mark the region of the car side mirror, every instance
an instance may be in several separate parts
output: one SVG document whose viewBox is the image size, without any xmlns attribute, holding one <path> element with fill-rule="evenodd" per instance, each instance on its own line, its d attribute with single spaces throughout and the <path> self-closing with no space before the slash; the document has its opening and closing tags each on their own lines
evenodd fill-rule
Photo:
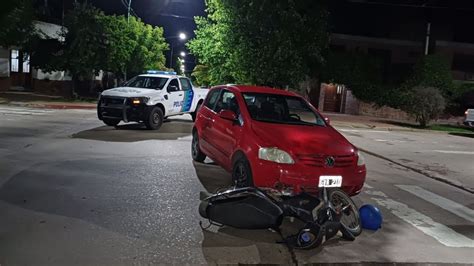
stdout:
<svg viewBox="0 0 474 266">
<path fill-rule="evenodd" d="M 233 122 L 238 120 L 237 116 L 234 111 L 228 110 L 221 110 L 219 113 L 219 117 L 226 120 L 233 121 Z"/>
<path fill-rule="evenodd" d="M 177 86 L 168 86 L 167 91 L 169 93 L 174 92 L 179 90 Z"/>
<path fill-rule="evenodd" d="M 324 119 L 327 124 L 330 125 L 330 121 L 329 117 L 325 117 Z"/>
</svg>

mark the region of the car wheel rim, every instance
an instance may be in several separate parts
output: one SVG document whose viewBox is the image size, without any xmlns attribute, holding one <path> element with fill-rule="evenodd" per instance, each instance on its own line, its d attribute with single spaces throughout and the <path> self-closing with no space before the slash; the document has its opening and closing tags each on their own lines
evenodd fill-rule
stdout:
<svg viewBox="0 0 474 266">
<path fill-rule="evenodd" d="M 153 114 L 153 118 L 152 116 L 153 122 L 154 124 L 158 124 L 160 120 L 160 117 L 158 113 L 156 112 L 154 113 Z"/>
<path fill-rule="evenodd" d="M 247 173 L 243 163 L 238 163 L 238 165 L 237 165 L 234 173 L 235 179 L 235 185 L 241 187 L 246 186 L 247 182 Z"/>
<path fill-rule="evenodd" d="M 344 197 L 340 195 L 336 192 L 332 193 L 331 202 L 336 209 L 336 210 L 341 211 L 341 223 L 345 225 L 348 228 L 352 230 L 357 231 L 359 230 L 360 225 L 355 213 L 356 210 L 353 207 L 351 203 L 347 201 Z"/>
</svg>

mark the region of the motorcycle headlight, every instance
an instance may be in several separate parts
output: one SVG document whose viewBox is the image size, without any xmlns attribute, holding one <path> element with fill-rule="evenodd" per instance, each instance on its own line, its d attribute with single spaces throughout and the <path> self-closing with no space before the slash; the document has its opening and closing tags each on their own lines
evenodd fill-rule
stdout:
<svg viewBox="0 0 474 266">
<path fill-rule="evenodd" d="M 359 151 L 357 151 L 358 160 L 357 163 L 358 166 L 362 166 L 365 165 L 365 158 L 361 152 Z"/>
<path fill-rule="evenodd" d="M 291 156 L 286 152 L 277 148 L 260 148 L 259 150 L 258 157 L 263 160 L 270 161 L 282 164 L 293 164 L 295 163 Z"/>
</svg>

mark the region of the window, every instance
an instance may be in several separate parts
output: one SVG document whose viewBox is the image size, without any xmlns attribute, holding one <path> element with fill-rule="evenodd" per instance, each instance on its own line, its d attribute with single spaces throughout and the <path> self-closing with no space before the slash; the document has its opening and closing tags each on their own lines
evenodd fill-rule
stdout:
<svg viewBox="0 0 474 266">
<path fill-rule="evenodd" d="M 133 78 L 123 85 L 126 87 L 131 87 L 149 89 L 163 89 L 164 86 L 168 80 L 168 78 L 154 77 L 142 76 L 138 76 Z"/>
<path fill-rule="evenodd" d="M 11 50 L 11 72 L 19 72 L 19 51 L 17 50 Z"/>
<path fill-rule="evenodd" d="M 23 59 L 24 59 L 22 67 L 22 72 L 25 73 L 30 73 L 30 57 L 29 55 L 25 53 Z"/>
<path fill-rule="evenodd" d="M 192 86 L 190 81 L 186 78 L 180 78 L 181 86 L 183 91 L 192 90 Z"/>
<path fill-rule="evenodd" d="M 205 106 L 212 110 L 214 110 L 214 107 L 217 101 L 220 94 L 221 89 L 215 89 L 211 91 L 210 91 L 207 97 L 206 101 L 204 105 Z"/>
<path fill-rule="evenodd" d="M 218 114 L 221 110 L 229 110 L 233 111 L 236 115 L 240 115 L 240 111 L 237 100 L 234 93 L 227 91 L 223 91 L 219 100 L 216 105 L 215 110 Z"/>
<path fill-rule="evenodd" d="M 173 79 L 173 81 L 172 79 L 168 86 L 169 89 L 171 86 L 175 86 L 177 89 L 178 92 L 180 89 L 179 84 L 177 79 Z"/>
<path fill-rule="evenodd" d="M 274 123 L 298 125 L 307 125 L 311 126 L 316 125 L 321 126 L 325 126 L 324 119 L 310 108 L 308 104 L 302 99 L 298 97 L 273 94 L 251 93 L 244 93 L 244 97 L 247 107 L 252 119 L 263 122 Z"/>
</svg>

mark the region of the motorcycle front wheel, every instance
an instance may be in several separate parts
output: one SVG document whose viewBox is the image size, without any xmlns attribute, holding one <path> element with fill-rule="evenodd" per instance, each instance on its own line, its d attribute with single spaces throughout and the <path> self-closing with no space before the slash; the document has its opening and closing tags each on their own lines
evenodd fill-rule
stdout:
<svg viewBox="0 0 474 266">
<path fill-rule="evenodd" d="M 336 210 L 341 211 L 341 219 L 340 221 L 355 237 L 360 235 L 362 232 L 361 222 L 358 210 L 355 204 L 351 198 L 343 191 L 339 189 L 329 190 L 329 200 Z"/>
</svg>

